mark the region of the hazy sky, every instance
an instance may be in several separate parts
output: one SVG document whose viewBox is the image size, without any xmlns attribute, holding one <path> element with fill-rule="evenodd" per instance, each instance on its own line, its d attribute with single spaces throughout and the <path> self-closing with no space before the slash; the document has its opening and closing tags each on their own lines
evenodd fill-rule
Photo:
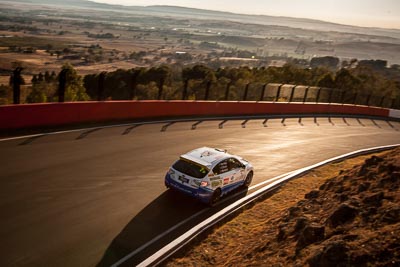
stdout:
<svg viewBox="0 0 400 267">
<path fill-rule="evenodd" d="M 400 0 L 93 0 L 97 2 L 126 5 L 138 5 L 142 6 L 155 5 L 170 5 L 190 7 L 213 10 L 229 11 L 237 13 L 256 14 L 310 18 L 346 24 L 377 27 L 394 28 L 400 29 Z"/>
</svg>

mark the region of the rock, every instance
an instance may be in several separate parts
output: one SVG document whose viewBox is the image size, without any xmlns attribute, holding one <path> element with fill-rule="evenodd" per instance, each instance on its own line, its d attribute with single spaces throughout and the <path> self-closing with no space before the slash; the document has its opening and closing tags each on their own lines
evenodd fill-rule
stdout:
<svg viewBox="0 0 400 267">
<path fill-rule="evenodd" d="M 400 222 L 400 207 L 393 207 L 385 211 L 383 215 L 381 220 L 384 222 L 391 224 L 397 223 Z"/>
<path fill-rule="evenodd" d="M 349 266 L 349 260 L 348 249 L 346 245 L 341 241 L 336 241 L 338 242 L 333 242 L 329 244 L 321 251 L 317 253 L 310 257 L 307 261 L 311 267 L 319 267 L 321 266 L 328 267 Z"/>
<path fill-rule="evenodd" d="M 347 181 L 348 180 L 352 178 L 348 175 L 344 175 L 343 178 L 344 181 Z"/>
<path fill-rule="evenodd" d="M 399 171 L 400 169 L 400 167 L 396 166 L 392 164 L 387 164 L 389 165 L 380 165 L 378 169 L 380 173 L 386 172 L 387 173 L 392 173 L 396 171 Z"/>
<path fill-rule="evenodd" d="M 395 182 L 395 181 L 400 179 L 400 172 L 398 171 L 394 172 L 389 176 L 391 177 L 393 182 Z"/>
<path fill-rule="evenodd" d="M 292 217 L 297 216 L 299 214 L 300 210 L 300 208 L 296 206 L 292 206 L 294 207 L 290 207 L 288 210 L 289 216 Z"/>
<path fill-rule="evenodd" d="M 285 222 L 284 224 L 280 224 L 278 228 L 279 228 L 278 234 L 277 235 L 277 239 L 279 242 L 285 240 L 287 236 L 286 231 L 287 225 Z"/>
<path fill-rule="evenodd" d="M 310 193 L 305 194 L 305 198 L 308 199 L 313 199 L 318 197 L 319 195 L 319 190 L 313 190 L 309 192 Z"/>
<path fill-rule="evenodd" d="M 382 201 L 384 198 L 384 194 L 383 192 L 379 192 L 372 195 L 368 196 L 363 199 L 363 203 L 371 206 L 380 207 L 382 205 Z"/>
<path fill-rule="evenodd" d="M 374 221 L 375 219 L 375 217 L 374 217 L 377 213 L 378 212 L 377 208 L 373 207 L 369 207 L 371 208 L 366 208 L 366 209 L 362 211 L 361 215 L 363 220 L 366 222 L 370 221 Z"/>
<path fill-rule="evenodd" d="M 383 161 L 383 158 L 377 157 L 378 156 L 373 156 L 370 158 L 365 160 L 364 166 L 370 167 L 368 166 L 374 166 L 378 164 L 378 163 Z"/>
<path fill-rule="evenodd" d="M 353 241 L 357 239 L 358 237 L 358 235 L 354 234 L 349 234 L 345 236 L 344 235 L 343 240 L 348 241 Z"/>
<path fill-rule="evenodd" d="M 354 259 L 353 261 L 356 266 L 368 266 L 367 263 L 374 260 L 372 255 L 364 254 L 360 254 L 362 255 L 353 255 Z"/>
<path fill-rule="evenodd" d="M 319 188 L 319 190 L 325 190 L 326 188 L 326 183 L 323 183 Z"/>
<path fill-rule="evenodd" d="M 361 183 L 358 187 L 358 193 L 364 192 L 365 191 L 370 187 L 370 183 L 366 182 L 365 183 Z"/>
<path fill-rule="evenodd" d="M 286 239 L 286 233 L 285 229 L 281 228 L 280 227 L 277 235 L 277 241 L 280 242 Z"/>
<path fill-rule="evenodd" d="M 293 233 L 295 234 L 300 232 L 301 231 L 309 224 L 309 220 L 305 217 L 299 217 L 296 221 L 294 228 L 294 229 Z"/>
<path fill-rule="evenodd" d="M 379 181 L 379 187 L 384 188 L 389 188 L 390 190 L 397 189 L 400 183 L 399 184 L 400 178 L 400 172 L 394 172 L 389 175 L 391 176 L 387 176 Z"/>
<path fill-rule="evenodd" d="M 366 165 L 362 165 L 358 173 L 358 176 L 363 176 L 367 174 L 368 172 L 368 167 Z"/>
<path fill-rule="evenodd" d="M 337 226 L 353 220 L 357 214 L 358 213 L 358 209 L 354 207 L 350 206 L 346 204 L 341 204 L 337 210 L 336 210 L 328 217 L 327 221 L 331 226 L 335 228 Z"/>
<path fill-rule="evenodd" d="M 339 200 L 340 202 L 344 202 L 348 200 L 349 198 L 349 196 L 345 193 L 343 193 L 339 195 Z"/>
<path fill-rule="evenodd" d="M 336 188 L 335 193 L 342 193 L 344 191 L 344 187 L 341 185 Z"/>
<path fill-rule="evenodd" d="M 325 228 L 324 226 L 316 225 L 307 225 L 303 230 L 299 236 L 298 241 L 296 246 L 297 250 L 300 250 L 305 247 L 316 242 L 318 242 L 324 240 L 325 236 Z"/>
<path fill-rule="evenodd" d="M 333 187 L 334 182 L 332 178 L 330 179 L 329 179 L 323 184 L 319 187 L 319 191 L 320 190 L 330 191 L 328 190 Z"/>
</svg>

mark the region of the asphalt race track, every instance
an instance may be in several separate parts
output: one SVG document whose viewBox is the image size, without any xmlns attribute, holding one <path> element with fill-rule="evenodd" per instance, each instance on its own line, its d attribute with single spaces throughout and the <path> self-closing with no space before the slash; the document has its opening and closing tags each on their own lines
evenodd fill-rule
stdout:
<svg viewBox="0 0 400 267">
<path fill-rule="evenodd" d="M 201 146 L 224 148 L 249 160 L 254 165 L 255 173 L 252 185 L 273 177 L 332 157 L 363 148 L 400 143 L 400 123 L 366 119 L 318 118 L 308 118 L 300 121 L 296 119 L 271 119 L 263 126 L 264 120 L 195 121 L 191 122 L 164 123 L 96 129 L 4 141 L 0 142 L 1 185 L 0 190 L 0 210 L 1 214 L 0 231 L 0 266 L 109 266 L 180 222 L 201 211 L 203 218 L 221 207 L 209 208 L 187 197 L 171 193 L 165 189 L 163 179 L 168 168 L 180 154 Z M 128 264 L 133 264 L 164 244 L 177 233 L 171 233 L 131 258 Z M 184 230 L 200 220 L 200 216 L 179 229 Z"/>
</svg>

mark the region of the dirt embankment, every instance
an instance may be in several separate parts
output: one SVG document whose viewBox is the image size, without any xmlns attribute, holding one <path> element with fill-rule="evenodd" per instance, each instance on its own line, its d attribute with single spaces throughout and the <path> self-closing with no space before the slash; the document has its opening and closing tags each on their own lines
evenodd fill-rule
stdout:
<svg viewBox="0 0 400 267">
<path fill-rule="evenodd" d="M 391 151 L 358 158 L 320 168 L 299 179 L 291 181 L 273 196 L 245 211 L 229 222 L 215 230 L 206 238 L 169 260 L 166 266 L 318 266 L 400 266 L 400 148 Z"/>
</svg>

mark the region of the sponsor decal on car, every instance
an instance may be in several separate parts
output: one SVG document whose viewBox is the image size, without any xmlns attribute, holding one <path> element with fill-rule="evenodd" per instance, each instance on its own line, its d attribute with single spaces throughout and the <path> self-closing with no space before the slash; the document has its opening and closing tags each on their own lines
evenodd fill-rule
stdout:
<svg viewBox="0 0 400 267">
<path fill-rule="evenodd" d="M 215 176 L 217 177 L 210 178 L 210 181 L 220 180 L 220 177 L 219 176 Z"/>
<path fill-rule="evenodd" d="M 212 155 L 216 153 L 214 153 L 212 152 L 207 150 L 207 151 L 202 152 L 200 155 L 200 157 L 207 157 Z"/>
<path fill-rule="evenodd" d="M 223 183 L 224 185 L 229 184 L 230 178 L 228 177 L 223 179 Z"/>
<path fill-rule="evenodd" d="M 211 183 L 211 187 L 214 188 L 218 187 L 222 185 L 222 181 L 220 180 L 215 180 L 217 181 L 212 181 Z"/>
<path fill-rule="evenodd" d="M 189 179 L 184 177 L 183 175 L 182 175 L 178 177 L 178 181 L 179 180 L 183 183 L 188 183 L 189 181 Z"/>
</svg>

